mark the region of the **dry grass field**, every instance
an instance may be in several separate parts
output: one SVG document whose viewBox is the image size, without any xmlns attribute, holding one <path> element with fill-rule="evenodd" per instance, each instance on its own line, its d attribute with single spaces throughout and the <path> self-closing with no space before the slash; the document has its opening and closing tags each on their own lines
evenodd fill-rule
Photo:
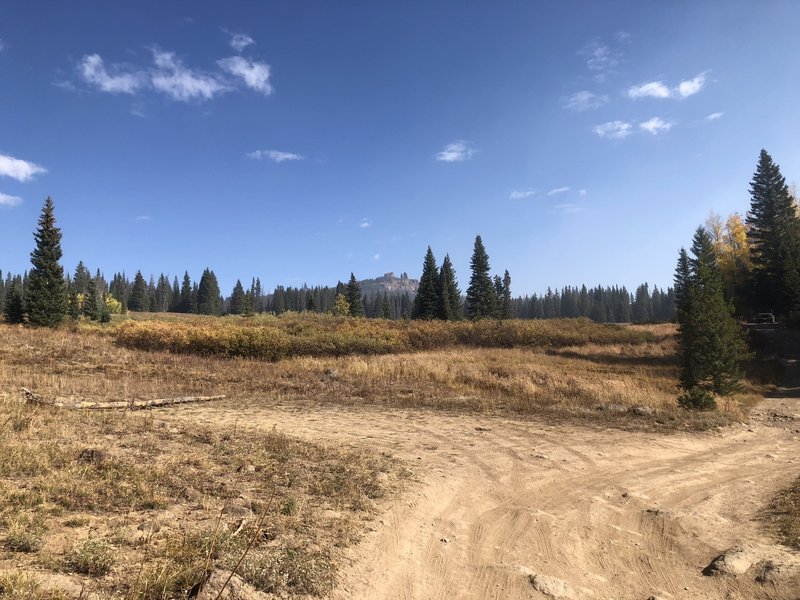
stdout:
<svg viewBox="0 0 800 600">
<path fill-rule="evenodd" d="M 291 406 L 300 411 L 339 406 L 377 410 L 434 411 L 449 415 L 482 415 L 643 431 L 703 430 L 741 420 L 758 395 L 750 384 L 740 396 L 721 402 L 718 413 L 699 413 L 677 408 L 674 326 L 606 327 L 583 321 L 490 325 L 457 324 L 450 332 L 440 324 L 386 324 L 377 337 L 392 343 L 377 350 L 368 346 L 378 324 L 291 316 L 284 321 L 186 319 L 128 322 L 103 328 L 83 324 L 54 331 L 0 326 L 0 598 L 58 599 L 75 597 L 82 585 L 84 598 L 176 598 L 194 589 L 211 569 L 232 570 L 244 555 L 237 572 L 258 589 L 284 597 L 324 597 L 334 587 L 347 549 L 371 528 L 370 521 L 412 478 L 408 465 L 385 450 L 287 436 L 283 431 L 254 429 L 231 413 Z M 25 404 L 19 391 L 24 385 L 46 399 L 110 401 L 225 394 L 225 418 L 206 423 L 168 418 L 169 408 L 142 413 L 69 411 Z M 231 351 L 262 337 L 272 339 L 276 330 L 288 341 L 280 355 Z M 207 352 L 211 340 L 228 338 L 226 352 Z M 309 351 L 315 339 L 329 341 L 326 351 Z"/>
<path fill-rule="evenodd" d="M 370 322 L 322 317 L 315 319 L 292 316 L 262 320 L 272 324 L 259 327 L 258 320 L 183 318 L 167 321 L 128 321 L 106 328 L 83 326 L 51 332 L 6 328 L 0 351 L 0 383 L 7 391 L 23 385 L 45 397 L 80 400 L 122 400 L 224 394 L 242 401 L 273 402 L 352 403 L 478 411 L 500 411 L 526 415 L 582 418 L 588 422 L 617 423 L 627 426 L 704 428 L 743 416 L 742 410 L 757 397 L 749 385 L 735 398 L 721 400 L 719 413 L 693 413 L 677 408 L 674 326 L 604 326 L 581 320 L 473 324 L 415 323 Z M 310 351 L 278 361 L 202 351 L 216 340 L 229 339 L 225 347 L 242 347 L 241 331 L 253 331 L 256 338 L 270 338 L 276 331 L 288 338 L 290 347 L 308 349 L 317 338 L 348 340 L 345 355 L 316 356 Z M 374 339 L 402 339 L 397 352 L 365 353 L 358 351 Z M 628 411 L 636 407 L 647 407 L 632 419 Z"/>
</svg>

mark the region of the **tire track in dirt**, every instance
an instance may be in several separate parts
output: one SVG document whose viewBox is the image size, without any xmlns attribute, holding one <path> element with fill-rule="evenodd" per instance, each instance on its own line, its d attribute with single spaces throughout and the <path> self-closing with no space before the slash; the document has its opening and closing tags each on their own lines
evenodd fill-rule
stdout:
<svg viewBox="0 0 800 600">
<path fill-rule="evenodd" d="M 716 554 L 742 541 L 770 546 L 771 541 L 756 518 L 773 493 L 800 472 L 800 435 L 764 421 L 711 433 L 666 435 L 558 426 L 477 415 L 353 407 L 273 407 L 229 400 L 214 405 L 177 407 L 164 418 L 269 429 L 276 423 L 279 431 L 325 443 L 365 446 L 391 453 L 411 465 L 420 481 L 392 501 L 381 522 L 351 553 L 336 599 L 543 598 L 531 586 L 525 573 L 530 571 L 567 580 L 578 598 L 642 599 L 652 594 L 669 598 L 796 598 L 791 581 L 777 586 L 760 586 L 750 575 L 733 578 L 702 577 L 700 571 Z"/>
</svg>

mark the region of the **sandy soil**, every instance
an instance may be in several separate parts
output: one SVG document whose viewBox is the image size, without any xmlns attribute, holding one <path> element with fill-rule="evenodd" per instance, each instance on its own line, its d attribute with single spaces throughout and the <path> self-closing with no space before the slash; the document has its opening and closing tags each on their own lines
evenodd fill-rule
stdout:
<svg viewBox="0 0 800 600">
<path fill-rule="evenodd" d="M 278 430 L 330 444 L 364 445 L 395 455 L 412 465 L 417 480 L 393 501 L 362 542 L 352 550 L 335 597 L 342 599 L 433 599 L 548 598 L 530 582 L 535 573 L 538 587 L 556 597 L 611 599 L 708 599 L 800 598 L 800 554 L 778 545 L 762 515 L 772 495 L 800 475 L 800 400 L 797 363 L 791 363 L 787 385 L 753 411 L 750 422 L 704 434 L 652 434 L 440 412 L 368 408 L 267 406 L 231 400 L 216 404 L 179 407 L 170 411 L 168 418 Z M 746 545 L 745 573 L 704 577 L 702 571 L 716 556 L 737 545 Z M 755 581 L 765 559 L 780 567 L 765 584 Z"/>
</svg>

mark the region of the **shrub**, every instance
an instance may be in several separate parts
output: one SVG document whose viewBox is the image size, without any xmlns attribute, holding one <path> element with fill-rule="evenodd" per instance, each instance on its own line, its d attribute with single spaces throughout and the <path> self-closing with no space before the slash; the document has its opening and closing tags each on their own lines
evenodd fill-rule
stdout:
<svg viewBox="0 0 800 600">
<path fill-rule="evenodd" d="M 93 576 L 102 576 L 109 573 L 114 563 L 113 549 L 106 543 L 100 540 L 89 539 L 73 547 L 72 551 L 66 559 L 66 566 L 70 569 L 77 573 Z"/>
<path fill-rule="evenodd" d="M 26 518 L 17 518 L 9 523 L 5 539 L 5 545 L 10 551 L 28 553 L 37 552 L 43 545 L 44 526 L 39 522 Z"/>
<path fill-rule="evenodd" d="M 283 597 L 290 591 L 294 594 L 302 594 L 321 597 L 329 595 L 336 583 L 336 578 L 331 555 L 327 550 L 318 550 L 287 548 L 276 548 L 252 553 L 242 566 L 241 573 L 244 579 L 259 589 L 271 594 Z"/>
<path fill-rule="evenodd" d="M 695 386 L 678 397 L 678 403 L 685 408 L 706 411 L 717 409 L 717 404 L 714 395 L 709 391 L 699 386 Z"/>
</svg>

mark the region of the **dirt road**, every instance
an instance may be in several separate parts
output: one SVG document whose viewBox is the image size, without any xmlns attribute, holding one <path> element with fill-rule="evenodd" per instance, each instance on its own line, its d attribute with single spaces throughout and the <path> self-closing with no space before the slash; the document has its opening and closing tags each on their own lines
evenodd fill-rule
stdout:
<svg viewBox="0 0 800 600">
<path fill-rule="evenodd" d="M 567 586 L 555 591 L 565 597 L 609 599 L 684 598 L 800 598 L 799 556 L 775 544 L 758 517 L 771 495 L 800 473 L 800 421 L 776 420 L 770 415 L 780 402 L 796 409 L 798 398 L 784 397 L 769 401 L 751 422 L 712 433 L 667 435 L 604 430 L 427 411 L 356 409 L 348 407 L 270 407 L 226 401 L 218 404 L 180 407 L 169 412 L 169 418 L 270 429 L 275 425 L 280 431 L 326 443 L 364 445 L 388 452 L 412 464 L 417 479 L 374 524 L 374 528 L 355 549 L 336 596 L 343 599 L 546 598 L 530 581 L 530 574 L 537 574 L 540 589 L 549 582 L 541 576 L 562 580 Z M 756 584 L 757 567 L 740 576 L 705 577 L 700 572 L 717 554 L 744 542 L 758 555 L 783 565 L 778 583 Z"/>
</svg>

